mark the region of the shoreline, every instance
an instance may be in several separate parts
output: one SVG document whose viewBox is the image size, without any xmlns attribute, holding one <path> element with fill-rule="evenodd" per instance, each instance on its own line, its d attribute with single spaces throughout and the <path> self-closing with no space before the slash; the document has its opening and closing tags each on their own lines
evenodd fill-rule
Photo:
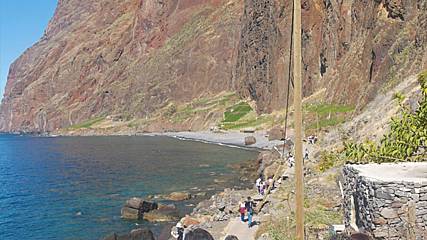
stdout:
<svg viewBox="0 0 427 240">
<path fill-rule="evenodd" d="M 147 136 L 163 136 L 185 141 L 193 141 L 223 146 L 239 148 L 249 150 L 255 149 L 259 152 L 272 149 L 278 145 L 282 145 L 284 141 L 276 140 L 269 141 L 268 139 L 266 130 L 259 130 L 252 133 L 247 133 L 236 131 L 227 131 L 215 132 L 207 130 L 202 130 L 200 131 L 183 131 L 151 132 L 119 132 L 112 134 L 104 134 L 90 131 L 82 134 L 66 133 L 57 134 L 55 133 L 0 133 L 0 134 L 21 135 L 26 135 L 40 137 L 47 137 L 51 138 L 58 137 L 114 137 L 124 137 Z M 249 145 L 245 145 L 245 138 L 250 136 L 255 137 L 256 143 Z"/>
<path fill-rule="evenodd" d="M 187 140 L 198 141 L 213 144 L 223 145 L 231 147 L 239 147 L 245 149 L 257 149 L 258 151 L 269 150 L 273 149 L 275 146 L 283 144 L 283 142 L 279 140 L 275 140 L 269 141 L 267 135 L 266 131 L 262 130 L 263 131 L 256 131 L 253 133 L 246 133 L 235 131 L 214 132 L 210 131 L 178 132 L 150 133 L 142 134 L 148 136 L 164 136 L 176 138 L 182 140 Z M 256 143 L 249 145 L 245 145 L 245 137 L 249 136 L 254 136 L 256 139 Z"/>
</svg>

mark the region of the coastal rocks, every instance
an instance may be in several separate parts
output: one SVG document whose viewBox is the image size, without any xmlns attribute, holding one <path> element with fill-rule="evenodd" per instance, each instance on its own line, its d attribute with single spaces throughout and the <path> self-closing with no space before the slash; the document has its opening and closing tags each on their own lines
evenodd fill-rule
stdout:
<svg viewBox="0 0 427 240">
<path fill-rule="evenodd" d="M 177 201 L 182 201 L 191 199 L 191 194 L 187 192 L 173 192 L 166 196 L 165 197 L 166 200 Z"/>
<path fill-rule="evenodd" d="M 170 222 L 178 220 L 179 217 L 177 212 L 176 209 L 162 209 L 164 210 L 157 209 L 143 214 L 143 219 L 147 221 L 155 223 L 156 222 Z"/>
<path fill-rule="evenodd" d="M 139 209 L 136 209 L 124 206 L 121 210 L 121 216 L 123 219 L 136 220 L 137 220 L 142 218 L 142 214 L 140 213 Z"/>
<path fill-rule="evenodd" d="M 276 163 L 276 160 L 280 158 L 279 154 L 276 152 L 269 151 L 265 151 L 261 153 L 260 153 L 258 157 L 259 166 L 258 171 L 258 175 L 262 175 L 261 174 L 265 175 L 265 170 L 270 166 Z M 269 171 L 268 169 L 267 171 Z"/>
<path fill-rule="evenodd" d="M 270 141 L 277 140 L 282 140 L 284 137 L 284 129 L 280 127 L 275 127 L 273 128 L 267 132 L 268 136 L 268 140 Z"/>
<path fill-rule="evenodd" d="M 201 223 L 200 219 L 197 219 L 188 215 L 187 215 L 180 221 L 182 222 L 184 226 L 188 226 L 199 225 Z"/>
<path fill-rule="evenodd" d="M 280 164 L 275 162 L 273 163 L 269 166 L 264 169 L 263 173 L 264 179 L 267 179 L 271 177 L 275 177 L 274 176 L 277 170 L 280 166 Z"/>
<path fill-rule="evenodd" d="M 193 210 L 192 216 L 198 218 L 204 216 L 210 216 L 212 221 L 225 221 L 233 217 L 238 215 L 238 203 L 243 200 L 252 195 L 251 190 L 237 190 L 225 189 L 224 192 L 214 195 L 210 199 L 200 202 Z"/>
<path fill-rule="evenodd" d="M 132 220 L 139 220 L 143 218 L 144 213 L 149 212 L 158 208 L 158 204 L 154 202 L 151 202 L 145 201 L 140 198 L 135 197 L 128 200 L 127 200 L 125 205 L 121 210 L 121 214 L 122 218 Z"/>
<path fill-rule="evenodd" d="M 161 210 L 175 210 L 177 209 L 176 205 L 172 204 L 165 204 L 159 203 L 158 206 L 158 208 L 156 209 Z"/>
<path fill-rule="evenodd" d="M 130 233 L 123 235 L 118 235 L 115 233 L 109 236 L 104 238 L 103 240 L 156 240 L 152 231 L 148 229 L 144 229 L 138 228 L 140 229 L 135 229 L 130 232 Z"/>
<path fill-rule="evenodd" d="M 244 142 L 245 140 L 245 145 L 252 145 L 256 143 L 256 138 L 253 136 L 247 136 L 246 138 L 245 136 Z"/>
</svg>

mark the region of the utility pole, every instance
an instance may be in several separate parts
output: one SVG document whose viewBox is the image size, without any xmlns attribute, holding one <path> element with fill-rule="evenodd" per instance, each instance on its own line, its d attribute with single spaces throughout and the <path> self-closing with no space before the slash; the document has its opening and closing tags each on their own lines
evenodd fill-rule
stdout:
<svg viewBox="0 0 427 240">
<path fill-rule="evenodd" d="M 295 166 L 296 188 L 296 240 L 304 240 L 304 195 L 303 162 L 302 139 L 302 90 L 301 67 L 301 0 L 293 0 L 293 15 L 294 19 L 293 24 L 293 37 L 294 41 L 293 48 L 294 52 L 293 57 L 293 68 L 294 90 L 295 127 L 295 159 L 296 163 Z"/>
</svg>

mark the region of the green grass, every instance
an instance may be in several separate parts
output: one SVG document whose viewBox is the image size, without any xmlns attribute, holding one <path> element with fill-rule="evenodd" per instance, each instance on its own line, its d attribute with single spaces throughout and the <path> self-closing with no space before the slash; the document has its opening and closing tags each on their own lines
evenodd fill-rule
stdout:
<svg viewBox="0 0 427 240">
<path fill-rule="evenodd" d="M 180 105 L 177 105 L 173 103 L 169 104 L 166 108 L 162 110 L 162 116 L 169 118 L 170 121 L 174 123 L 181 123 L 192 118 L 192 117 L 199 116 L 202 114 L 207 114 L 210 112 L 221 112 L 226 111 L 227 107 L 232 106 L 239 101 L 237 96 L 233 93 L 228 92 L 215 96 L 198 98 L 188 103 Z"/>
<path fill-rule="evenodd" d="M 273 121 L 273 120 L 272 116 L 268 115 L 261 115 L 263 116 L 252 117 L 246 118 L 236 122 L 224 122 L 221 124 L 221 128 L 225 130 L 248 128 L 254 127 L 255 128 L 263 124 L 268 123 Z"/>
<path fill-rule="evenodd" d="M 237 104 L 227 109 L 227 110 L 224 114 L 223 124 L 224 123 L 230 123 L 235 122 L 239 120 L 247 114 L 252 111 L 252 109 L 248 103 L 244 102 L 241 102 Z"/>
<path fill-rule="evenodd" d="M 332 104 L 324 103 L 320 103 L 316 104 L 304 105 L 305 118 L 305 122 L 304 122 L 306 130 L 320 129 L 335 126 L 342 123 L 346 121 L 349 114 L 354 111 L 354 107 L 347 105 Z"/>
<path fill-rule="evenodd" d="M 332 113 L 343 113 L 352 112 L 354 109 L 354 107 L 346 105 L 331 104 L 321 103 L 319 104 L 314 104 L 306 105 L 305 108 L 306 111 L 316 113 L 320 115 L 326 115 Z"/>
<path fill-rule="evenodd" d="M 104 117 L 98 117 L 76 124 L 75 124 L 69 127 L 69 129 L 72 129 L 77 130 L 75 129 L 89 128 L 95 124 L 100 122 L 104 120 L 106 118 Z"/>
</svg>

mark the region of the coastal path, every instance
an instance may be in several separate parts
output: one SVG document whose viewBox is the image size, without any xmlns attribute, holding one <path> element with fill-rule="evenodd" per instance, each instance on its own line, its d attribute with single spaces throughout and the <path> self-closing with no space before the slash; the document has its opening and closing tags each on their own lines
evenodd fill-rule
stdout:
<svg viewBox="0 0 427 240">
<path fill-rule="evenodd" d="M 248 226 L 247 222 L 241 222 L 240 217 L 232 218 L 224 230 L 225 236 L 224 234 L 224 238 L 229 235 L 233 235 L 243 240 L 255 240 L 255 235 L 257 231 L 259 224 L 259 217 L 255 215 L 254 217 L 253 215 L 253 226 L 249 229 Z"/>
</svg>

